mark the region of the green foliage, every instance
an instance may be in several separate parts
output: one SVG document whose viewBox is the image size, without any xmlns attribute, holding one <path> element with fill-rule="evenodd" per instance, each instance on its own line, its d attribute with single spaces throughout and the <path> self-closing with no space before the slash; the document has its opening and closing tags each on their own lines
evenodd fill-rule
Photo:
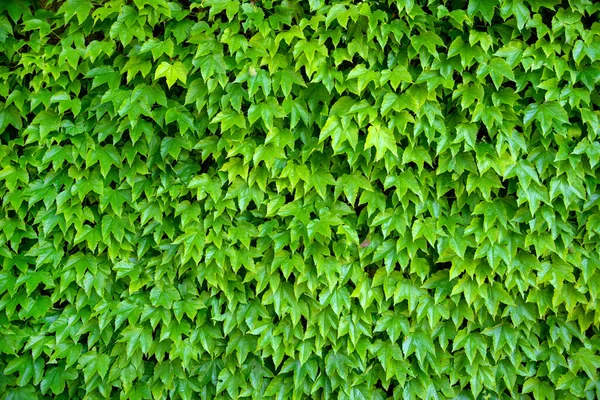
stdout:
<svg viewBox="0 0 600 400">
<path fill-rule="evenodd" d="M 379 1 L 271 0 L 1 0 L 0 4 L 0 399 L 195 398 L 318 399 L 567 399 L 600 397 L 600 193 L 598 165 L 600 158 L 600 3 L 589 0 L 383 0 Z"/>
</svg>

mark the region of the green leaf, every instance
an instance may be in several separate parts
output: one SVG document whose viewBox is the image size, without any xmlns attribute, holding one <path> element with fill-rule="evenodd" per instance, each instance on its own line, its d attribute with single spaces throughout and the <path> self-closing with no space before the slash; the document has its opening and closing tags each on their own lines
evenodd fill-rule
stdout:
<svg viewBox="0 0 600 400">
<path fill-rule="evenodd" d="M 515 79 L 512 67 L 504 60 L 500 58 L 493 58 L 489 65 L 489 73 L 496 88 L 499 89 L 502 83 L 504 78 L 514 81 Z M 486 69 L 482 69 L 483 72 Z"/>
<path fill-rule="evenodd" d="M 188 73 L 186 68 L 182 62 L 178 61 L 172 64 L 167 62 L 163 62 L 156 68 L 154 79 L 157 80 L 162 77 L 166 78 L 167 84 L 169 88 L 175 84 L 177 80 L 181 81 L 185 85 L 187 81 L 187 75 Z"/>
<path fill-rule="evenodd" d="M 161 306 L 169 309 L 172 308 L 174 302 L 181 299 L 180 295 L 176 288 L 169 286 L 165 287 L 161 285 L 162 286 L 156 286 L 151 290 L 150 294 L 150 298 L 152 305 L 156 307 Z"/>
<path fill-rule="evenodd" d="M 568 115 L 562 106 L 556 102 L 549 102 L 542 104 L 531 104 L 526 108 L 523 121 L 526 126 L 530 125 L 534 120 L 539 122 L 542 129 L 542 133 L 546 135 L 554 123 L 568 123 L 569 119 Z"/>
<path fill-rule="evenodd" d="M 90 13 L 93 7 L 89 2 L 82 0 L 68 0 L 63 4 L 62 4 L 57 13 L 64 13 L 65 24 L 68 23 L 71 18 L 76 15 L 80 26 L 86 20 Z"/>
<path fill-rule="evenodd" d="M 3 400 L 37 400 L 38 396 L 36 391 L 34 387 L 30 385 L 23 387 L 19 387 L 9 388 L 5 394 Z"/>
<path fill-rule="evenodd" d="M 313 171 L 309 178 L 309 180 L 305 185 L 309 187 L 314 187 L 317 193 L 325 200 L 327 196 L 327 185 L 335 185 L 335 181 L 332 175 L 327 171 L 320 168 L 314 171 Z"/>
<path fill-rule="evenodd" d="M 131 354 L 137 349 L 140 348 L 143 353 L 147 354 L 152 344 L 152 333 L 149 331 L 141 327 L 131 326 L 127 326 L 122 332 L 120 341 L 127 342 L 126 347 L 127 356 L 131 358 Z M 105 364 L 101 364 L 99 365 L 95 363 L 98 369 L 96 369 L 98 372 L 100 367 L 104 367 Z"/>
<path fill-rule="evenodd" d="M 600 369 L 600 357 L 591 350 L 587 348 L 581 347 L 577 353 L 574 357 L 573 372 L 578 372 L 576 371 L 582 370 L 588 375 L 591 380 L 595 379 L 598 369 Z"/>
<path fill-rule="evenodd" d="M 381 160 L 388 150 L 397 157 L 397 147 L 395 139 L 391 131 L 385 127 L 378 124 L 374 124 L 369 127 L 365 143 L 365 150 L 375 146 L 376 152 L 375 161 Z"/>
<path fill-rule="evenodd" d="M 534 397 L 541 400 L 548 399 L 555 399 L 555 395 L 551 385 L 545 382 L 541 381 L 536 378 L 528 378 L 523 385 L 523 393 L 533 393 Z"/>
<path fill-rule="evenodd" d="M 469 0 L 467 12 L 471 17 L 479 14 L 489 24 L 491 24 L 494 15 L 494 11 L 499 2 L 498 0 Z"/>
</svg>

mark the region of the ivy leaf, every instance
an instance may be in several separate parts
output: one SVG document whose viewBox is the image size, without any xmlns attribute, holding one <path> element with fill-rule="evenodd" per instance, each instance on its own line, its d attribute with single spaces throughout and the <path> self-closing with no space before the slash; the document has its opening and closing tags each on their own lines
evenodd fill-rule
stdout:
<svg viewBox="0 0 600 400">
<path fill-rule="evenodd" d="M 514 81 L 515 79 L 513 71 L 511 66 L 504 60 L 500 58 L 493 58 L 489 64 L 489 66 L 482 65 L 478 71 L 478 76 L 484 76 L 488 73 L 490 74 L 493 82 L 497 89 L 499 89 L 502 83 L 504 78 Z"/>
<path fill-rule="evenodd" d="M 76 15 L 80 26 L 85 21 L 90 14 L 90 12 L 93 8 L 91 4 L 82 0 L 67 0 L 58 10 L 59 13 L 64 13 L 65 23 L 68 23 L 71 18 Z"/>
<path fill-rule="evenodd" d="M 172 308 L 174 302 L 181 299 L 180 295 L 176 288 L 169 286 L 165 286 L 156 286 L 151 290 L 150 294 L 150 298 L 152 305 L 156 307 L 160 306 L 164 307 L 168 309 Z"/>
<path fill-rule="evenodd" d="M 469 0 L 467 12 L 471 17 L 479 13 L 489 25 L 491 23 L 494 15 L 494 11 L 495 7 L 499 4 L 499 0 L 493 0 L 489 1 L 485 0 Z"/>
<path fill-rule="evenodd" d="M 314 187 L 317 193 L 324 199 L 326 198 L 328 192 L 327 187 L 329 185 L 335 185 L 335 181 L 332 175 L 327 171 L 323 169 L 319 168 L 312 173 L 306 186 L 310 187 Z"/>
<path fill-rule="evenodd" d="M 175 84 L 177 80 L 181 81 L 184 84 L 186 84 L 188 71 L 182 62 L 178 61 L 170 65 L 168 62 L 163 62 L 156 68 L 154 79 L 157 80 L 162 77 L 166 78 L 167 84 L 169 88 Z"/>
<path fill-rule="evenodd" d="M 131 358 L 131 354 L 137 349 L 140 348 L 143 353 L 147 354 L 152 344 L 152 333 L 146 329 L 131 325 L 125 328 L 122 332 L 120 341 L 126 342 L 126 348 L 127 356 Z M 106 364 L 99 364 L 101 365 L 95 364 L 99 368 Z"/>
<path fill-rule="evenodd" d="M 384 127 L 379 124 L 373 124 L 368 129 L 368 133 L 365 144 L 365 150 L 375 146 L 376 152 L 375 160 L 377 161 L 381 159 L 388 150 L 397 157 L 397 147 L 395 139 L 391 131 L 385 127 Z"/>
<path fill-rule="evenodd" d="M 28 385 L 21 387 L 9 388 L 5 395 L 4 400 L 36 400 L 39 398 L 37 393 L 35 389 L 32 385 Z"/>
<path fill-rule="evenodd" d="M 419 361 L 422 362 L 427 354 L 432 354 L 430 355 L 435 356 L 435 347 L 433 343 L 432 338 L 422 332 L 417 332 L 407 335 L 403 342 L 402 347 L 405 357 L 407 357 L 414 353 L 415 353 Z"/>
<path fill-rule="evenodd" d="M 533 393 L 536 399 L 554 399 L 555 395 L 551 385 L 536 378 L 530 378 L 525 381 L 523 388 L 523 393 Z"/>
<path fill-rule="evenodd" d="M 574 357 L 573 373 L 579 371 L 577 370 L 582 370 L 588 375 L 590 379 L 595 379 L 597 372 L 600 367 L 600 356 L 596 355 L 593 351 L 587 348 L 581 347 L 577 353 Z"/>
<path fill-rule="evenodd" d="M 530 104 L 525 111 L 523 121 L 526 126 L 530 125 L 533 120 L 539 121 L 542 131 L 545 136 L 555 122 L 564 123 L 568 123 L 569 121 L 568 115 L 562 106 L 557 102 L 549 102 L 542 104 Z"/>
</svg>

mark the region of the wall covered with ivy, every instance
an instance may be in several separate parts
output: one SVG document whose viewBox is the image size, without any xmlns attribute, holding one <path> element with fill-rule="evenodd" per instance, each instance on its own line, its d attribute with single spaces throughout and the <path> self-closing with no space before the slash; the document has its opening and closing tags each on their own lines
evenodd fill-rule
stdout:
<svg viewBox="0 0 600 400">
<path fill-rule="evenodd" d="M 447 399 L 600 399 L 600 123 L 600 2 L 588 0 L 281 0 L 0 0 L 0 399 Z"/>
</svg>

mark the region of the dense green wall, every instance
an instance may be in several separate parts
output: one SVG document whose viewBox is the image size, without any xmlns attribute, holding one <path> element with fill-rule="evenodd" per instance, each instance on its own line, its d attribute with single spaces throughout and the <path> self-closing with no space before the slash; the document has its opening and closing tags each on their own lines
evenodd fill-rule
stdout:
<svg viewBox="0 0 600 400">
<path fill-rule="evenodd" d="M 201 0 L 94 0 L 43 1 L 2 0 L 0 8 L 0 399 L 200 398 L 309 399 L 549 399 L 600 398 L 600 271 L 599 248 L 600 220 L 600 94 L 600 2 L 591 1 L 521 0 L 339 1 Z"/>
</svg>

